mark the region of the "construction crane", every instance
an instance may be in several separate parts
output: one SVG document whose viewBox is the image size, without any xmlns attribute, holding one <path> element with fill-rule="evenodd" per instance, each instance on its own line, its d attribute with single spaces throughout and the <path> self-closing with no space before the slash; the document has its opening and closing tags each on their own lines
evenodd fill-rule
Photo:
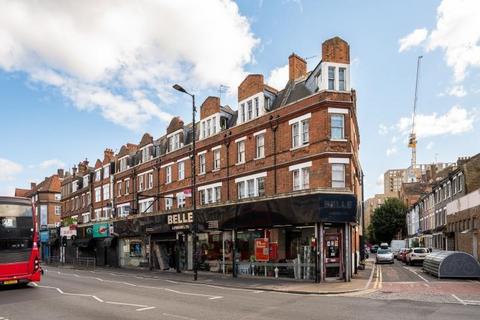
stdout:
<svg viewBox="0 0 480 320">
<path fill-rule="evenodd" d="M 424 57 L 422 56 L 418 56 L 417 63 L 416 78 L 415 87 L 415 91 L 413 107 L 411 132 L 409 138 L 408 147 L 412 149 L 411 163 L 411 167 L 413 171 L 414 170 L 416 163 L 416 149 L 417 141 L 415 127 L 416 106 L 417 102 L 418 92 L 418 87 L 419 75 L 421 59 Z"/>
</svg>

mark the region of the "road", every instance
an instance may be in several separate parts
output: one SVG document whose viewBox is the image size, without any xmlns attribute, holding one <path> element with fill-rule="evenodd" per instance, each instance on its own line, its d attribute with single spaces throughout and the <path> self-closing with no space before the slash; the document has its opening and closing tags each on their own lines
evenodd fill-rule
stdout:
<svg viewBox="0 0 480 320">
<path fill-rule="evenodd" d="M 164 276 L 137 275 L 119 270 L 112 271 L 100 269 L 94 272 L 49 267 L 41 283 L 24 288 L 9 288 L 0 290 L 0 320 L 53 319 L 163 319 L 169 320 L 232 319 L 333 319 L 446 319 L 478 319 L 480 307 L 466 302 L 480 300 L 480 281 L 441 281 L 422 274 L 419 268 L 406 268 L 397 262 L 393 266 L 383 265 L 375 269 L 370 288 L 361 292 L 339 296 L 302 295 L 222 287 L 211 284 L 193 284 L 169 280 Z M 445 291 L 452 290 L 457 294 L 458 301 Z M 446 295 L 450 297 L 447 301 L 443 300 Z M 421 294 L 427 297 L 417 298 Z"/>
</svg>

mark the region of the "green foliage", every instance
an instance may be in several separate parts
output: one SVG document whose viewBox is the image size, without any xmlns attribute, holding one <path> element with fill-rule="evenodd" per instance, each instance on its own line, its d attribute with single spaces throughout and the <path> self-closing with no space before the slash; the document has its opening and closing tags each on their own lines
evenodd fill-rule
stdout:
<svg viewBox="0 0 480 320">
<path fill-rule="evenodd" d="M 62 224 L 64 227 L 72 225 L 77 224 L 77 220 L 72 218 L 73 217 L 67 217 L 63 219 L 62 220 Z"/>
<path fill-rule="evenodd" d="M 419 240 L 417 239 L 413 239 L 411 242 L 411 246 L 412 248 L 416 247 L 419 247 L 420 245 Z"/>
<path fill-rule="evenodd" d="M 374 210 L 368 232 L 369 237 L 371 236 L 375 242 L 372 243 L 385 242 L 389 243 L 399 232 L 406 232 L 406 214 L 407 208 L 403 202 L 396 198 L 387 198 L 383 204 Z"/>
</svg>

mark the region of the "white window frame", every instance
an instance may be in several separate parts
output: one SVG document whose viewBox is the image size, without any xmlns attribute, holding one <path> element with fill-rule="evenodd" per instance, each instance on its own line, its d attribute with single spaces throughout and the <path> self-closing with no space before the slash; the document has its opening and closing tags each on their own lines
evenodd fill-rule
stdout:
<svg viewBox="0 0 480 320">
<path fill-rule="evenodd" d="M 177 162 L 178 176 L 178 180 L 182 180 L 185 179 L 185 162 L 183 161 L 179 161 L 181 162 Z"/>
<path fill-rule="evenodd" d="M 199 153 L 198 152 L 199 168 L 199 174 L 201 175 L 206 173 L 206 150 L 205 152 Z"/>
<path fill-rule="evenodd" d="M 213 170 L 220 170 L 221 166 L 221 151 L 218 147 L 217 149 L 213 150 Z"/>
<path fill-rule="evenodd" d="M 291 150 L 307 146 L 309 145 L 310 123 L 311 113 L 307 113 L 299 117 L 289 120 L 289 124 L 291 127 L 291 136 L 292 146 Z M 307 134 L 305 138 L 305 127 L 307 127 Z"/>
<path fill-rule="evenodd" d="M 345 116 L 344 114 L 334 113 L 330 113 L 330 136 L 331 140 L 341 140 L 339 141 L 345 140 Z M 334 137 L 334 128 L 340 128 L 338 127 L 334 127 L 334 119 L 337 118 L 341 118 L 342 123 L 341 130 L 341 137 Z"/>
<path fill-rule="evenodd" d="M 267 130 L 262 130 L 262 132 L 259 132 L 254 134 L 255 140 L 255 159 L 261 159 L 265 157 L 265 131 Z M 261 145 L 260 143 L 261 141 Z"/>
<path fill-rule="evenodd" d="M 292 190 L 295 191 L 309 189 L 310 187 L 310 169 L 312 165 L 311 161 L 303 163 L 302 163 L 290 166 L 288 170 L 292 172 Z M 297 188 L 295 182 L 295 178 L 296 174 L 298 178 L 298 186 Z M 306 179 L 305 173 L 309 173 Z"/>
<path fill-rule="evenodd" d="M 130 178 L 126 178 L 125 181 L 125 195 L 128 195 L 130 192 Z"/>
<path fill-rule="evenodd" d="M 173 207 L 173 194 L 169 194 L 164 196 L 165 210 L 171 210 Z"/>
<path fill-rule="evenodd" d="M 148 189 L 152 189 L 153 187 L 154 180 L 153 171 L 150 171 L 146 174 L 148 178 Z"/>
<path fill-rule="evenodd" d="M 346 165 L 343 163 L 333 163 L 331 164 L 332 182 L 332 188 L 345 188 L 346 186 Z M 334 180 L 335 172 L 342 172 L 343 174 L 343 179 L 341 180 Z M 340 169 L 341 167 L 341 171 Z"/>
<path fill-rule="evenodd" d="M 106 179 L 110 177 L 110 165 L 105 165 L 103 168 L 103 179 Z"/>
<path fill-rule="evenodd" d="M 102 193 L 102 188 L 100 187 L 96 187 L 95 190 L 95 202 L 99 202 L 101 201 Z"/>
<path fill-rule="evenodd" d="M 103 195 L 103 200 L 109 200 L 110 198 L 110 185 L 108 184 L 104 185 L 103 185 L 102 189 Z"/>
<path fill-rule="evenodd" d="M 246 137 L 245 137 L 238 139 L 234 142 L 236 142 L 237 152 L 237 160 L 236 164 L 242 164 L 246 162 L 246 147 L 245 145 Z"/>
<path fill-rule="evenodd" d="M 168 184 L 172 182 L 172 165 L 170 165 L 165 167 L 165 183 Z"/>
<path fill-rule="evenodd" d="M 184 208 L 186 205 L 186 198 L 184 193 L 182 192 L 180 192 L 176 194 L 177 206 L 177 208 Z"/>
<path fill-rule="evenodd" d="M 240 200 L 245 198 L 249 198 L 263 196 L 265 195 L 265 179 L 267 175 L 267 172 L 262 172 L 257 174 L 236 178 L 235 181 L 237 188 L 237 198 Z M 259 185 L 259 180 L 263 178 L 263 194 L 260 194 Z M 253 187 L 253 192 L 249 193 L 249 185 Z"/>
<path fill-rule="evenodd" d="M 122 196 L 121 191 L 122 185 L 122 181 L 117 181 L 117 197 L 118 197 Z"/>
</svg>

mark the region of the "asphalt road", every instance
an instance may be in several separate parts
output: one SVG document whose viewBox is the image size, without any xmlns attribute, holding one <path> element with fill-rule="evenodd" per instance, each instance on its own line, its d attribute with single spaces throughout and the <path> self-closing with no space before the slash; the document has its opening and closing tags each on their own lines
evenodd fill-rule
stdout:
<svg viewBox="0 0 480 320">
<path fill-rule="evenodd" d="M 469 305 L 453 299 L 447 303 L 440 301 L 429 301 L 384 298 L 393 294 L 381 292 L 391 284 L 403 287 L 405 283 L 419 285 L 422 290 L 426 290 L 425 282 L 413 272 L 396 263 L 392 266 L 381 266 L 378 270 L 382 272 L 372 280 L 372 288 L 356 295 L 333 296 L 301 295 L 220 287 L 213 285 L 184 283 L 173 281 L 160 277 L 155 278 L 116 271 L 99 270 L 94 272 L 48 267 L 48 272 L 37 286 L 31 285 L 26 288 L 0 289 L 0 320 L 57 319 L 179 319 L 187 320 L 202 319 L 340 319 L 453 319 L 477 319 L 480 312 L 480 306 Z M 480 294 L 480 285 L 471 282 L 478 289 Z"/>
</svg>

